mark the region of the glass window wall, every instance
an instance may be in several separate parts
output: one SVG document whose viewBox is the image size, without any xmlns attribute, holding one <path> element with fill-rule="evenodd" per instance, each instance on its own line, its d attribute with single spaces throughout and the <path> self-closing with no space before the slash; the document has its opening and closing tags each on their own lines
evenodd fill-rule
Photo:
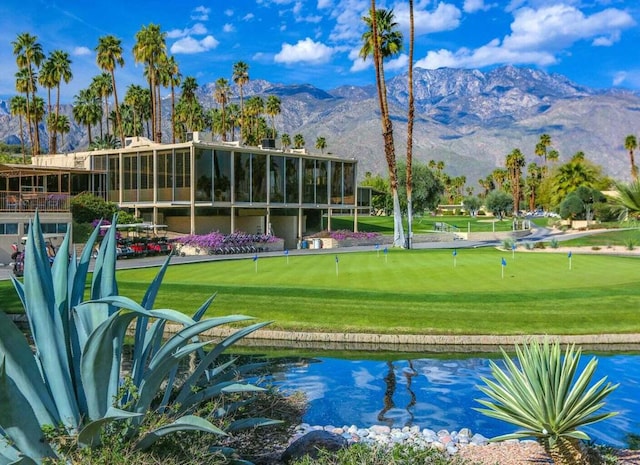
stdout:
<svg viewBox="0 0 640 465">
<path fill-rule="evenodd" d="M 196 201 L 212 201 L 213 178 L 212 176 L 213 164 L 213 151 L 210 149 L 203 149 L 197 148 L 195 152 L 196 161 L 195 162 L 195 176 L 196 184 L 195 197 Z"/>
<path fill-rule="evenodd" d="M 231 153 L 227 151 L 215 151 L 214 164 L 214 201 L 229 202 L 231 199 Z"/>
</svg>

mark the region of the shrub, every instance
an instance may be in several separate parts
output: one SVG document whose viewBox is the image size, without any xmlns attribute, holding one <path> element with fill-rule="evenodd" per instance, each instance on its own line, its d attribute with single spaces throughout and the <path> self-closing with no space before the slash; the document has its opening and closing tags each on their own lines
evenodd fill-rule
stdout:
<svg viewBox="0 0 640 465">
<path fill-rule="evenodd" d="M 556 238 L 552 238 L 549 243 L 550 247 L 554 249 L 557 249 L 559 246 L 559 242 Z"/>
<path fill-rule="evenodd" d="M 546 247 L 544 243 L 545 242 L 539 241 L 535 243 L 534 248 L 537 249 L 545 249 Z"/>
<path fill-rule="evenodd" d="M 12 278 L 29 321 L 32 344 L 4 313 L 0 311 L 0 351 L 4 356 L 0 363 L 0 456 L 15 460 L 21 457 L 28 463 L 62 459 L 63 446 L 50 438 L 65 438 L 64 444 L 71 442 L 81 447 L 98 447 L 103 441 L 105 432 L 113 432 L 134 450 L 145 450 L 168 434 L 180 431 L 200 431 L 222 436 L 237 429 L 274 424 L 272 420 L 258 417 L 225 423 L 224 430 L 194 414 L 201 404 L 224 395 L 236 393 L 250 398 L 228 404 L 214 414 L 221 415 L 239 408 L 264 389 L 243 382 L 236 377 L 251 374 L 252 366 L 234 366 L 234 360 L 219 363 L 219 357 L 227 347 L 268 323 L 257 323 L 239 329 L 205 352 L 210 342 L 198 339 L 202 332 L 225 324 L 249 321 L 250 317 L 239 315 L 202 319 L 214 298 L 210 298 L 190 317 L 170 309 L 152 310 L 154 302 L 169 263 L 169 256 L 139 304 L 118 294 L 115 276 L 116 248 L 115 228 L 110 228 L 103 239 L 96 259 L 89 291 L 90 301 L 84 298 L 89 263 L 99 228 L 94 230 L 78 259 L 74 250 L 70 259 L 66 254 L 58 254 L 50 267 L 37 211 L 25 245 L 24 283 Z M 182 377 L 177 376 L 179 364 L 188 357 L 192 358 L 194 368 Z M 125 336 L 128 327 L 134 328 L 132 350 L 125 350 Z M 179 325 L 176 334 L 164 340 L 166 324 Z M 68 250 L 71 237 L 67 233 L 60 249 Z M 123 381 L 121 373 L 123 364 L 130 367 L 130 373 Z"/>
<path fill-rule="evenodd" d="M 536 249 L 536 243 L 530 242 L 528 241 L 524 243 L 524 246 L 526 250 L 533 250 L 535 247 Z"/>
<path fill-rule="evenodd" d="M 634 239 L 630 238 L 624 241 L 625 248 L 630 251 L 634 250 L 636 245 L 636 243 Z"/>
<path fill-rule="evenodd" d="M 583 442 L 591 439 L 580 428 L 611 417 L 618 413 L 595 413 L 604 405 L 603 400 L 618 386 L 606 383 L 606 377 L 590 385 L 597 366 L 597 358 L 593 358 L 587 363 L 582 372 L 578 373 L 581 351 L 573 345 L 567 347 L 563 355 L 560 344 L 546 341 L 515 346 L 517 364 L 502 350 L 505 368 L 500 368 L 495 362 L 490 361 L 491 372 L 495 380 L 482 379 L 485 385 L 478 388 L 491 400 L 480 399 L 476 400 L 485 407 L 475 409 L 486 415 L 519 426 L 519 431 L 494 438 L 493 441 L 534 437 L 543 445 L 556 464 L 579 465 L 590 463 Z"/>
<path fill-rule="evenodd" d="M 509 239 L 504 239 L 502 242 L 502 248 L 505 250 L 512 250 L 516 245 L 516 241 L 512 238 L 507 238 Z"/>
</svg>

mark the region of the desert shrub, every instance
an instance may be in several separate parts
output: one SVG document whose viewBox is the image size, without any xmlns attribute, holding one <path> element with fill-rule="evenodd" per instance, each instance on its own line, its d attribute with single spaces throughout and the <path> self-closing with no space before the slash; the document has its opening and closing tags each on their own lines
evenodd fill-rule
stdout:
<svg viewBox="0 0 640 465">
<path fill-rule="evenodd" d="M 634 239 L 630 238 L 624 241 L 624 245 L 627 250 L 631 251 L 635 249 L 636 243 Z"/>
<path fill-rule="evenodd" d="M 549 244 L 551 248 L 555 249 L 559 247 L 559 242 L 556 238 L 552 238 Z"/>
<path fill-rule="evenodd" d="M 545 249 L 546 247 L 544 243 L 545 242 L 539 241 L 535 243 L 534 246 L 535 249 Z"/>
</svg>

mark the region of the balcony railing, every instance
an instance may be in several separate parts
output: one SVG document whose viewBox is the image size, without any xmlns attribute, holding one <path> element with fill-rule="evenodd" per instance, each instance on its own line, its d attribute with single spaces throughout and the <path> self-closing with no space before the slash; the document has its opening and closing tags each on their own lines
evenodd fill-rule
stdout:
<svg viewBox="0 0 640 465">
<path fill-rule="evenodd" d="M 68 212 L 70 209 L 70 195 L 62 193 L 20 192 L 0 192 L 0 212 L 32 212 L 36 210 L 43 212 Z"/>
</svg>

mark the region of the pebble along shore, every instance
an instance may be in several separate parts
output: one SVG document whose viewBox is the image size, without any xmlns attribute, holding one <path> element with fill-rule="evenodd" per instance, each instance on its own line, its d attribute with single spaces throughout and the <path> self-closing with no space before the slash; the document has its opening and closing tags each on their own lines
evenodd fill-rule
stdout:
<svg viewBox="0 0 640 465">
<path fill-rule="evenodd" d="M 341 436 L 346 439 L 349 444 L 360 443 L 371 445 L 392 446 L 396 444 L 408 445 L 420 448 L 435 448 L 453 455 L 457 453 L 461 447 L 474 446 L 483 446 L 489 444 L 489 440 L 481 434 L 473 434 L 469 428 L 463 428 L 458 431 L 450 431 L 444 430 L 436 431 L 426 428 L 422 429 L 417 426 L 398 428 L 391 428 L 385 425 L 375 425 L 368 428 L 359 428 L 354 425 L 338 427 L 330 425 L 326 426 L 314 426 L 304 423 L 297 426 L 291 439 L 291 443 L 312 431 L 323 430 Z M 535 443 L 535 441 L 523 440 L 504 441 L 510 443 Z"/>
</svg>

